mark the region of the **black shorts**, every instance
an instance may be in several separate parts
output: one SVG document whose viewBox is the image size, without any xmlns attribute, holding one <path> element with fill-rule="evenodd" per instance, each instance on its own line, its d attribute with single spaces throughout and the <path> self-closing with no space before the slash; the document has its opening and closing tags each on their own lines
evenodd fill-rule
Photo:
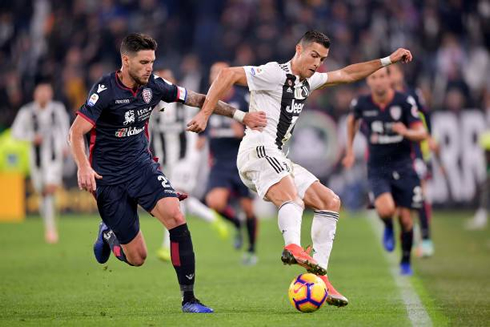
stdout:
<svg viewBox="0 0 490 327">
<path fill-rule="evenodd" d="M 384 193 L 391 193 L 395 203 L 399 207 L 418 209 L 422 207 L 423 197 L 422 190 L 420 184 L 420 180 L 414 169 L 402 169 L 383 172 L 369 171 L 368 176 L 369 187 L 375 200 L 377 198 Z"/>
<path fill-rule="evenodd" d="M 154 163 L 148 163 L 141 166 L 135 178 L 127 182 L 115 185 L 106 185 L 97 187 L 96 195 L 98 210 L 103 221 L 115 234 L 121 244 L 126 244 L 133 240 L 139 232 L 139 220 L 137 209 L 138 204 L 147 211 L 151 212 L 159 200 L 166 197 L 178 197 L 168 180 L 161 171 L 158 164 Z"/>
<path fill-rule="evenodd" d="M 241 180 L 236 166 L 228 167 L 216 165 L 211 168 L 208 181 L 207 190 L 208 192 L 215 188 L 226 188 L 230 190 L 234 195 L 240 198 L 246 197 L 251 199 L 252 195 L 250 190 L 245 186 Z"/>
</svg>

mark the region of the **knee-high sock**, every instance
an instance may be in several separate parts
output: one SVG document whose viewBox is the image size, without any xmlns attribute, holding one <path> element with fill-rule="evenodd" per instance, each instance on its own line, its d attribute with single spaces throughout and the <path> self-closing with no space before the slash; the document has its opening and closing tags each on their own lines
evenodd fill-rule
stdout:
<svg viewBox="0 0 490 327">
<path fill-rule="evenodd" d="M 286 246 L 290 244 L 295 244 L 301 246 L 301 229 L 302 217 L 304 209 L 302 206 L 293 201 L 289 201 L 282 204 L 278 212 L 278 222 L 279 228 L 283 235 L 284 241 Z"/>
<path fill-rule="evenodd" d="M 194 215 L 202 219 L 207 222 L 213 222 L 217 219 L 216 218 L 214 211 L 198 200 L 197 198 L 193 197 L 188 197 L 184 203 L 184 206 L 186 206 L 189 214 L 190 214 Z"/>
<path fill-rule="evenodd" d="M 430 239 L 430 229 L 429 225 L 431 216 L 431 206 L 429 202 L 425 201 L 423 201 L 422 206 L 418 211 L 422 237 L 423 240 Z"/>
<path fill-rule="evenodd" d="M 187 302 L 195 298 L 193 290 L 195 279 L 195 256 L 192 243 L 190 231 L 189 231 L 186 223 L 169 230 L 171 245 L 171 255 L 172 263 L 176 272 L 182 295 L 183 303 Z"/>
<path fill-rule="evenodd" d="M 255 248 L 257 231 L 257 220 L 256 216 L 251 216 L 253 217 L 247 217 L 246 221 L 247 233 L 249 241 L 249 245 L 248 252 L 254 253 L 255 252 Z"/>
<path fill-rule="evenodd" d="M 42 208 L 41 212 L 46 232 L 47 231 L 52 232 L 56 231 L 55 212 L 54 195 L 49 194 L 51 195 L 46 195 L 42 197 Z"/>
<path fill-rule="evenodd" d="M 403 231 L 402 229 L 401 236 L 402 257 L 401 262 L 404 263 L 410 263 L 411 251 L 413 243 L 413 228 L 408 231 Z"/>
<path fill-rule="evenodd" d="M 103 237 L 105 242 L 109 245 L 112 251 L 116 258 L 130 265 L 132 265 L 133 264 L 129 263 L 126 257 L 122 247 L 116 236 L 113 231 L 110 229 L 103 233 Z"/>
<path fill-rule="evenodd" d="M 218 211 L 219 214 L 227 220 L 231 222 L 237 229 L 240 229 L 241 224 L 240 221 L 235 212 L 231 206 L 227 206 L 224 210 L 220 211 Z"/>
<path fill-rule="evenodd" d="M 321 267 L 327 269 L 330 256 L 333 247 L 333 243 L 335 236 L 337 223 L 339 218 L 339 213 L 337 212 L 326 210 L 315 210 L 312 224 L 311 233 L 313 244 L 313 248 L 314 252 L 313 257 Z"/>
</svg>

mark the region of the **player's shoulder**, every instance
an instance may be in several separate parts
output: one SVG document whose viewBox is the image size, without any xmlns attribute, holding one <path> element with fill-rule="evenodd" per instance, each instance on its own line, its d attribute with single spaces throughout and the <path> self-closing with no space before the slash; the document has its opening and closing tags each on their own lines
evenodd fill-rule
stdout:
<svg viewBox="0 0 490 327">
<path fill-rule="evenodd" d="M 371 95 L 367 94 L 363 94 L 351 100 L 350 106 L 352 110 L 353 109 L 356 108 L 361 109 L 367 106 L 371 101 Z"/>
<path fill-rule="evenodd" d="M 415 105 L 416 107 L 416 101 L 412 94 L 408 92 L 403 92 L 395 91 L 394 101 L 392 101 L 396 104 L 406 106 L 410 106 L 410 107 Z"/>
</svg>

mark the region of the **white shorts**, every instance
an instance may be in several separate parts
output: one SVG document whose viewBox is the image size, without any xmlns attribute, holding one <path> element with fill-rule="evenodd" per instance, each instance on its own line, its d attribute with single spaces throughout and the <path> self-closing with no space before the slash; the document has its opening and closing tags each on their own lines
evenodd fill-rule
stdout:
<svg viewBox="0 0 490 327">
<path fill-rule="evenodd" d="M 253 148 L 249 148 L 244 150 L 240 149 L 237 160 L 237 165 L 240 177 L 243 183 L 251 190 L 257 193 L 263 200 L 270 187 L 277 183 L 286 176 L 290 175 L 293 179 L 296 186 L 299 198 L 303 199 L 307 190 L 314 182 L 319 180 L 314 175 L 304 168 L 288 159 L 282 151 L 273 146 L 266 146 L 260 145 Z"/>
</svg>

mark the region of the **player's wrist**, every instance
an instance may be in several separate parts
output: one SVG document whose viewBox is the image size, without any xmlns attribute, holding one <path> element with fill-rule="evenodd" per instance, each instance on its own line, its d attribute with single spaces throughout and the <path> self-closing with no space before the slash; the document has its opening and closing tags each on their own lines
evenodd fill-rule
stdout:
<svg viewBox="0 0 490 327">
<path fill-rule="evenodd" d="M 237 109 L 234 113 L 232 118 L 238 122 L 243 124 L 243 121 L 246 115 L 246 113 Z"/>
<path fill-rule="evenodd" d="M 380 59 L 381 63 L 382 66 L 385 67 L 390 65 L 394 62 L 392 62 L 390 56 L 385 57 Z"/>
</svg>

